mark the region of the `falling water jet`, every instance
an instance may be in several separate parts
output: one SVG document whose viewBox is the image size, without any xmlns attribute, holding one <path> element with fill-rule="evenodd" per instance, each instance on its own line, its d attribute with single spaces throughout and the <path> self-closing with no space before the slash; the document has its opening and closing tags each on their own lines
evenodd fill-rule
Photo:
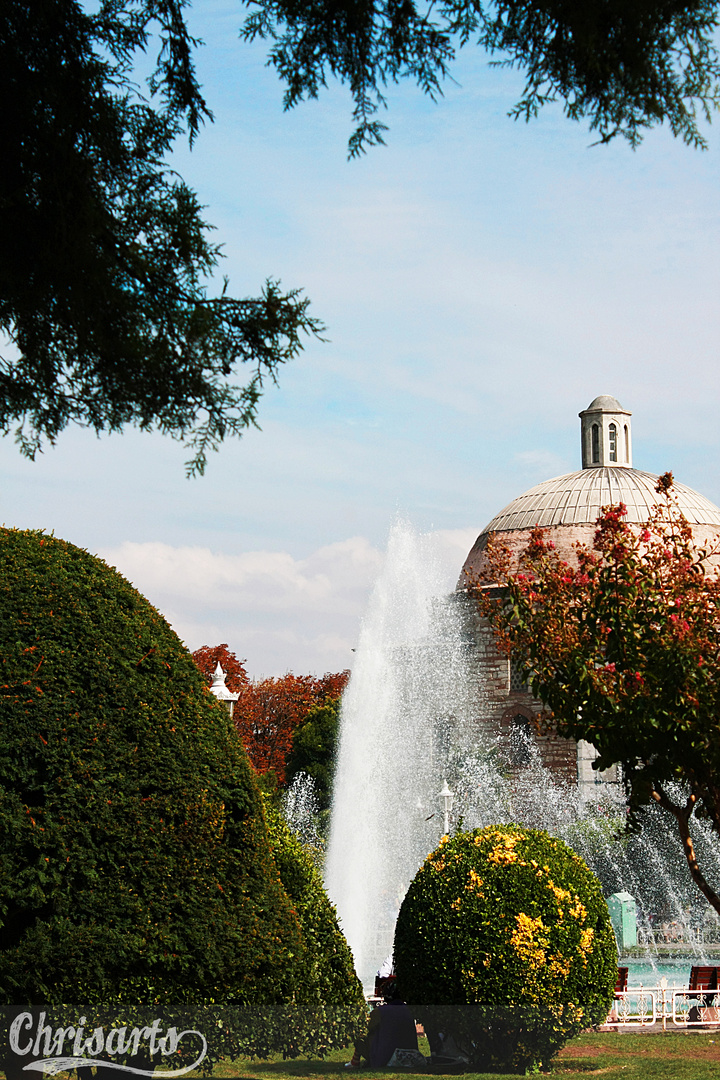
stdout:
<svg viewBox="0 0 720 1080">
<path fill-rule="evenodd" d="M 406 888 L 427 853 L 437 845 L 443 826 L 438 795 L 450 746 L 457 747 L 477 711 L 459 611 L 453 597 L 442 597 L 448 586 L 429 537 L 416 534 L 407 524 L 398 523 L 390 533 L 386 560 L 363 622 L 351 678 L 343 698 L 326 875 L 327 890 L 336 905 L 360 975 L 366 987 L 392 947 L 395 919 Z"/>
</svg>

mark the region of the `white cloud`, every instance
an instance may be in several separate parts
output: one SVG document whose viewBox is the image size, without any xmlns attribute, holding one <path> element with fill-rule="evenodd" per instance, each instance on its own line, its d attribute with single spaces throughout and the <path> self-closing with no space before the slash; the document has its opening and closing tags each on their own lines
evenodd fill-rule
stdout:
<svg viewBox="0 0 720 1080">
<path fill-rule="evenodd" d="M 99 554 L 123 573 L 165 615 L 189 647 L 226 642 L 241 656 L 247 656 L 252 674 L 279 674 L 288 669 L 321 671 L 349 665 L 359 619 L 382 562 L 384 556 L 363 537 L 354 537 L 318 549 L 305 558 L 297 559 L 287 552 L 253 551 L 232 556 L 201 547 L 175 546 L 157 542 L 140 543 L 126 542 Z"/>
<path fill-rule="evenodd" d="M 360 622 L 371 589 L 382 566 L 385 555 L 363 537 L 357 536 L 317 549 L 304 558 L 295 558 L 287 552 L 253 551 L 232 556 L 201 547 L 175 546 L 156 542 L 141 543 L 127 542 L 99 554 L 122 572 L 167 618 L 189 647 L 226 642 L 240 657 L 247 658 L 251 675 L 281 674 L 288 670 L 320 673 L 350 666 Z M 451 590 L 475 535 L 475 529 L 441 530 L 428 535 L 430 553 Z"/>
</svg>

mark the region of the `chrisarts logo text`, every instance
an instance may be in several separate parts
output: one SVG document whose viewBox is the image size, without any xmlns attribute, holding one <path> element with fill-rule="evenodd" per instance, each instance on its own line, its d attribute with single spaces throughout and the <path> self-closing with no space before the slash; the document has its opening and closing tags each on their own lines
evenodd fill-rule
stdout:
<svg viewBox="0 0 720 1080">
<path fill-rule="evenodd" d="M 46 1023 L 46 1012 L 41 1012 L 35 1016 L 29 1012 L 22 1012 L 15 1017 L 9 1029 L 9 1041 L 12 1052 L 20 1057 L 32 1055 L 33 1059 L 23 1067 L 23 1071 L 35 1071 L 54 1075 L 62 1071 L 79 1068 L 100 1067 L 148 1077 L 179 1077 L 197 1068 L 207 1054 L 206 1038 L 197 1030 L 177 1031 L 177 1027 L 170 1027 L 162 1034 L 162 1020 L 156 1019 L 150 1027 L 113 1027 L 106 1033 L 102 1027 L 95 1027 L 88 1036 L 85 1029 L 86 1017 L 80 1016 L 78 1026 L 52 1027 Z M 192 1035 L 201 1041 L 200 1055 L 191 1063 L 180 1069 L 165 1071 L 156 1069 L 154 1065 L 147 1069 L 137 1068 L 126 1060 L 133 1057 L 154 1058 L 158 1053 L 164 1057 L 175 1054 L 182 1039 Z M 115 1056 L 121 1058 L 123 1063 L 114 1060 Z"/>
</svg>

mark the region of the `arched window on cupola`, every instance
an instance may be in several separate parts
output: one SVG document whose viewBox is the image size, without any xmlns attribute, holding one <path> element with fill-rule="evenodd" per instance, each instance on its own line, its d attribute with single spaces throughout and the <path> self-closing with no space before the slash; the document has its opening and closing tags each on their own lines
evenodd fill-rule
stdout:
<svg viewBox="0 0 720 1080">
<path fill-rule="evenodd" d="M 599 426 L 593 423 L 591 431 L 591 455 L 592 463 L 599 463 L 600 459 L 599 440 Z"/>
<path fill-rule="evenodd" d="M 617 454 L 617 424 L 611 423 L 608 430 L 609 438 L 609 460 L 616 463 L 618 459 Z"/>
<path fill-rule="evenodd" d="M 624 440 L 625 456 L 624 460 L 629 463 L 630 457 L 629 434 L 629 428 L 626 423 L 624 426 Z"/>
</svg>

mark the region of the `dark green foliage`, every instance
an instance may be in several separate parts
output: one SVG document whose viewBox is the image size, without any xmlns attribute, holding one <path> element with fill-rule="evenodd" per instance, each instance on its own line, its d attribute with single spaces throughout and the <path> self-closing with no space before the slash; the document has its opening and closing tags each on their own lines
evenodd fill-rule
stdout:
<svg viewBox="0 0 720 1080">
<path fill-rule="evenodd" d="M 184 22 L 184 0 L 101 0 L 94 15 L 74 0 L 5 0 L 0 18 L 0 329 L 9 339 L 0 358 L 0 432 L 15 428 L 22 450 L 30 456 L 73 421 L 100 431 L 121 430 L 127 423 L 168 433 L 192 447 L 191 471 L 203 472 L 207 451 L 255 422 L 263 383 L 300 350 L 300 333 L 320 329 L 307 314 L 307 301 L 269 281 L 258 299 L 234 299 L 224 291 L 209 296 L 206 284 L 218 262 L 220 248 L 210 242 L 197 197 L 163 160 L 185 124 L 194 137 L 203 118 L 210 116 L 196 81 L 192 61 L 193 41 Z M 152 28 L 159 34 L 159 57 L 145 97 L 136 84 L 134 61 L 149 47 Z M 250 365 L 247 385 L 236 384 L 240 364 Z"/>
<path fill-rule="evenodd" d="M 584 863 L 562 842 L 541 831 L 511 826 L 493 826 L 444 838 L 439 847 L 430 854 L 412 882 L 399 913 L 395 939 L 395 961 L 400 993 L 429 1031 L 450 1032 L 469 1055 L 472 1067 L 482 1072 L 508 1068 L 520 1070 L 547 1063 L 565 1042 L 583 1029 L 606 1020 L 617 976 L 616 946 L 607 908 L 598 881 Z"/>
<path fill-rule="evenodd" d="M 352 954 L 338 925 L 336 912 L 329 900 L 311 854 L 287 825 L 268 798 L 266 805 L 269 838 L 282 883 L 296 911 L 304 939 L 300 962 L 299 986 L 294 1004 L 288 1011 L 287 1044 L 283 1049 L 287 1057 L 310 1053 L 323 1056 L 331 1050 L 348 1046 L 366 1028 L 367 1012 L 361 984 L 355 972 Z"/>
<path fill-rule="evenodd" d="M 619 134 L 637 146 L 645 129 L 667 121 L 673 133 L 692 145 L 705 145 L 696 123 L 696 109 L 707 116 L 718 103 L 717 0 L 487 0 L 443 0 L 436 4 L 417 4 L 409 0 L 310 0 L 248 0 L 253 10 L 244 27 L 245 37 L 270 37 L 274 42 L 269 58 L 286 84 L 285 105 L 289 108 L 305 97 L 316 97 L 329 75 L 349 84 L 355 105 L 353 119 L 359 124 L 349 143 L 352 156 L 369 144 L 382 142 L 385 126 L 374 117 L 384 100 L 385 85 L 409 76 L 431 97 L 438 96 L 458 47 L 473 39 L 490 54 L 501 54 L 499 62 L 526 71 L 525 93 L 510 114 L 530 119 L 546 102 L 560 99 L 571 119 L 586 119 L 604 142 Z"/>
<path fill-rule="evenodd" d="M 1 530 L 0 545 L 0 1006 L 79 1006 L 127 1017 L 182 1013 L 213 1017 L 212 1043 L 215 1058 L 224 1046 L 267 1051 L 268 1034 L 252 1026 L 253 1010 L 282 1004 L 294 992 L 301 933 L 270 853 L 260 794 L 226 709 L 211 697 L 190 655 L 162 617 L 118 573 L 84 551 L 42 533 Z M 224 1033 L 217 1028 L 217 1009 L 230 1006 L 249 1010 L 243 1032 Z"/>
<path fill-rule="evenodd" d="M 336 699 L 311 709 L 306 718 L 296 729 L 293 735 L 292 747 L 286 767 L 286 777 L 288 787 L 297 774 L 303 772 L 312 778 L 321 813 L 329 809 L 332 796 L 332 788 L 339 723 L 340 700 Z"/>
</svg>

